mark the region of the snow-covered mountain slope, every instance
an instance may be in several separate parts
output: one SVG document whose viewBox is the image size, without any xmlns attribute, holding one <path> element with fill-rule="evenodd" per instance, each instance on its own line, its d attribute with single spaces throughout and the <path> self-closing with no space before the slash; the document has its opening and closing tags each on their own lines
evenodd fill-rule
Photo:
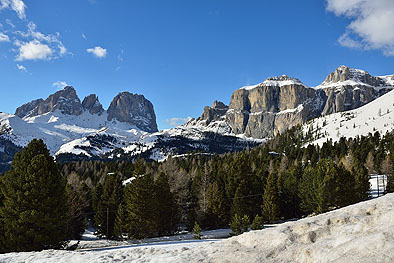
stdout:
<svg viewBox="0 0 394 263">
<path fill-rule="evenodd" d="M 383 76 L 372 76 L 367 72 L 365 70 L 350 68 L 346 66 L 339 66 L 334 72 L 327 76 L 326 80 L 321 84 L 314 88 L 321 89 L 331 88 L 334 87 L 353 86 L 358 89 L 364 86 L 367 87 L 372 87 L 377 90 L 389 87 L 392 88 L 394 80 L 392 79 L 393 75 Z"/>
<path fill-rule="evenodd" d="M 246 138 L 241 136 L 237 136 L 229 132 L 225 129 L 214 127 L 199 126 L 196 120 L 192 120 L 189 122 L 172 129 L 168 129 L 154 133 L 141 133 L 134 129 L 130 130 L 125 130 L 108 128 L 81 138 L 73 140 L 61 146 L 56 155 L 59 160 L 66 160 L 70 158 L 69 154 L 78 155 L 82 155 L 86 157 L 116 159 L 129 159 L 138 156 L 143 156 L 144 158 L 161 161 L 166 159 L 170 155 L 174 155 L 185 154 L 193 152 L 220 153 L 243 150 L 247 147 L 253 147 L 265 141 L 260 139 Z"/>
<path fill-rule="evenodd" d="M 394 91 L 391 91 L 373 101 L 357 109 L 349 111 L 327 115 L 314 119 L 303 126 L 304 133 L 312 132 L 314 139 L 312 142 L 321 145 L 328 139 L 332 139 L 333 141 L 337 141 L 342 137 L 349 138 L 364 135 L 378 131 L 382 134 L 393 131 L 394 129 Z"/>
<path fill-rule="evenodd" d="M 138 246 L 123 246 L 118 248 L 114 247 L 97 251 L 63 251 L 49 250 L 38 252 L 11 253 L 0 255 L 0 262 L 106 262 L 110 261 L 123 262 L 229 262 L 307 263 L 324 262 L 347 263 L 394 262 L 394 193 L 388 195 L 316 216 L 282 224 L 277 226 L 250 232 L 218 242 L 205 242 L 200 244 L 183 242 L 164 245 L 157 244 Z"/>
<path fill-rule="evenodd" d="M 83 137 L 103 133 L 108 127 L 112 127 L 113 134 L 121 133 L 123 137 L 129 135 L 129 137 L 138 138 L 147 132 L 142 131 L 131 124 L 115 120 L 107 121 L 107 113 L 101 115 L 91 114 L 86 111 L 79 115 L 70 115 L 64 114 L 57 110 L 55 111 L 32 117 L 22 119 L 15 115 L 0 113 L 0 125 L 1 137 L 9 140 L 18 146 L 25 147 L 33 138 L 39 138 L 44 140 L 52 154 L 56 153 L 64 144 Z"/>
<path fill-rule="evenodd" d="M 104 110 L 95 94 L 89 95 L 81 102 L 74 88 L 68 86 L 51 95 L 46 100 L 38 99 L 25 104 L 17 108 L 15 114 L 0 113 L 0 171 L 4 170 L 1 166 L 7 166 L 12 159 L 14 154 L 29 143 L 34 138 L 43 139 L 51 153 L 60 161 L 65 161 L 92 158 L 97 159 L 129 159 L 141 154 L 145 158 L 157 160 L 163 160 L 170 155 L 185 154 L 191 152 L 223 153 L 229 151 L 239 151 L 247 147 L 253 147 L 262 141 L 238 137 L 231 133 L 231 129 L 222 125 L 199 126 L 192 122 L 175 128 L 158 132 L 153 105 L 143 95 L 121 92 L 114 98 L 108 110 Z"/>
</svg>

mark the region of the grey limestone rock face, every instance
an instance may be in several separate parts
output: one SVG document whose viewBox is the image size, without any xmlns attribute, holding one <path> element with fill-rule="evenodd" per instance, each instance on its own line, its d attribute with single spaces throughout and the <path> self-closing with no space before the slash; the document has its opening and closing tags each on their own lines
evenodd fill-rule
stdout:
<svg viewBox="0 0 394 263">
<path fill-rule="evenodd" d="M 16 111 L 19 117 L 31 117 L 59 110 L 64 114 L 71 115 L 80 115 L 83 110 L 82 105 L 78 97 L 74 88 L 70 86 L 66 86 L 65 88 L 51 95 L 45 100 L 40 99 L 29 103 L 19 107 Z"/>
<path fill-rule="evenodd" d="M 43 99 L 39 98 L 41 99 L 34 100 L 28 103 L 24 104 L 16 109 L 15 114 L 17 116 L 21 118 L 22 118 L 31 114 L 32 111 L 42 102 L 43 102 Z"/>
<path fill-rule="evenodd" d="M 89 111 L 92 114 L 96 114 L 101 115 L 104 111 L 104 110 L 96 94 L 91 94 L 87 96 L 86 96 L 82 102 L 82 105 L 84 109 Z"/>
<path fill-rule="evenodd" d="M 350 68 L 346 66 L 340 66 L 333 72 L 328 75 L 323 83 L 334 83 L 343 82 L 347 80 L 352 80 L 364 83 L 367 85 L 374 86 L 376 87 L 384 84 L 384 80 L 378 77 L 372 76 L 367 72 L 363 70 L 361 70 Z"/>
<path fill-rule="evenodd" d="M 226 119 L 231 127 L 234 133 L 238 134 L 242 133 L 249 137 L 260 138 L 271 137 L 290 127 L 294 126 L 319 115 L 324 105 L 325 100 L 325 96 L 324 92 L 304 86 L 298 79 L 288 82 L 282 82 L 282 81 L 293 80 L 285 75 L 280 77 L 271 78 L 250 90 L 242 89 L 236 90 L 231 97 L 230 108 L 226 115 Z M 281 81 L 281 84 L 273 85 L 271 81 Z"/>
<path fill-rule="evenodd" d="M 226 123 L 231 127 L 231 131 L 236 134 L 243 134 L 248 137 L 261 138 L 271 137 L 295 125 L 301 124 L 310 119 L 323 115 L 355 109 L 370 102 L 394 88 L 393 83 L 394 76 L 376 77 L 363 70 L 353 69 L 342 65 L 328 75 L 323 83 L 314 89 L 305 85 L 298 79 L 283 75 L 279 77 L 272 77 L 257 85 L 242 88 L 234 91 L 227 111 L 215 111 L 215 104 L 211 107 L 206 106 L 200 119 L 205 120 L 209 123 L 213 121 L 225 119 Z"/>
<path fill-rule="evenodd" d="M 111 121 L 115 119 L 122 122 L 126 122 L 134 125 L 138 128 L 145 131 L 150 132 L 154 132 L 158 131 L 156 122 L 156 118 L 154 110 L 152 103 L 148 100 L 142 95 L 126 92 L 122 92 L 117 95 L 112 101 L 107 111 L 108 115 L 108 120 Z"/>
<path fill-rule="evenodd" d="M 202 116 L 198 119 L 203 120 L 205 120 L 207 125 L 211 122 L 213 121 L 217 121 L 221 119 L 225 116 L 227 111 L 229 107 L 222 102 L 218 101 L 215 100 L 212 106 L 213 107 L 205 106 L 204 109 Z"/>
<path fill-rule="evenodd" d="M 333 72 L 329 74 L 321 86 L 326 94 L 327 98 L 326 104 L 322 112 L 322 115 L 326 115 L 339 112 L 355 109 L 364 105 L 374 100 L 378 97 L 386 93 L 392 89 L 391 85 L 386 83 L 386 82 L 383 78 L 372 76 L 367 72 L 362 70 L 354 69 L 344 66 L 340 66 Z"/>
</svg>

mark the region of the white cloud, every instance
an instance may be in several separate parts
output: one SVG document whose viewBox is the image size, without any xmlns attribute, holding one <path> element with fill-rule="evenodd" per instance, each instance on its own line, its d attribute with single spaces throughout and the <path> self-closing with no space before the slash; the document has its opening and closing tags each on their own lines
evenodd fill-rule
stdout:
<svg viewBox="0 0 394 263">
<path fill-rule="evenodd" d="M 351 23 L 347 26 L 345 33 L 337 40 L 343 46 L 354 48 L 362 48 L 366 50 L 374 49 L 377 50 L 382 50 L 385 55 L 394 55 L 394 0 L 327 0 L 327 10 L 332 12 L 339 16 L 344 16 L 351 19 Z"/>
<path fill-rule="evenodd" d="M 107 53 L 107 50 L 101 47 L 97 46 L 96 47 L 87 49 L 87 52 L 90 53 L 91 53 L 98 58 L 102 58 L 106 57 Z"/>
<path fill-rule="evenodd" d="M 26 7 L 26 6 L 22 0 L 0 0 L 0 10 L 6 8 L 15 11 L 20 19 L 25 19 L 26 17 L 25 11 Z"/>
<path fill-rule="evenodd" d="M 50 60 L 53 53 L 53 51 L 48 45 L 40 43 L 38 40 L 32 40 L 32 41 L 25 43 L 16 42 L 16 45 L 19 45 L 19 54 L 16 59 L 17 61 L 32 60 Z"/>
<path fill-rule="evenodd" d="M 22 71 L 27 72 L 27 70 L 25 66 L 18 64 L 16 65 L 18 69 Z"/>
<path fill-rule="evenodd" d="M 28 42 L 25 42 L 17 40 L 14 44 L 19 47 L 19 54 L 16 59 L 20 61 L 29 59 L 38 60 L 47 60 L 56 58 L 61 57 L 67 54 L 67 50 L 63 44 L 59 39 L 61 34 L 57 33 L 54 35 L 50 34 L 46 35 L 38 31 L 37 32 L 37 27 L 33 22 L 29 22 L 27 26 L 28 29 L 27 32 L 15 31 L 15 33 L 23 38 L 28 39 L 33 39 Z"/>
<path fill-rule="evenodd" d="M 67 86 L 70 86 L 64 81 L 57 81 L 53 83 L 52 86 L 57 88 L 58 89 L 62 89 Z"/>
<path fill-rule="evenodd" d="M 87 38 L 85 34 L 83 32 L 82 35 L 81 35 L 83 39 L 85 39 L 86 41 Z"/>
<path fill-rule="evenodd" d="M 9 42 L 10 41 L 9 36 L 1 32 L 0 33 L 0 42 Z"/>
<path fill-rule="evenodd" d="M 163 121 L 173 127 L 181 125 L 191 120 L 193 118 L 189 116 L 185 118 L 174 118 L 166 119 Z"/>
</svg>

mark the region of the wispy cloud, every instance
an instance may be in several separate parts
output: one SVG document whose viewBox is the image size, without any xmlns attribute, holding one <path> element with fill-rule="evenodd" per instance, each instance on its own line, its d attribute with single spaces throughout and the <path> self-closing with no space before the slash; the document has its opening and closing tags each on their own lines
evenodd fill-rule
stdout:
<svg viewBox="0 0 394 263">
<path fill-rule="evenodd" d="M 9 36 L 1 32 L 0 33 L 0 42 L 9 42 L 10 41 Z"/>
<path fill-rule="evenodd" d="M 38 31 L 35 23 L 29 22 L 26 28 L 28 28 L 26 32 L 20 31 L 15 31 L 15 34 L 19 36 L 23 39 L 25 39 L 28 41 L 21 40 L 17 40 L 13 43 L 19 48 L 19 53 L 16 58 L 17 61 L 30 60 L 48 60 L 58 58 L 64 56 L 67 52 L 67 50 L 63 44 L 59 39 L 60 35 L 59 33 L 46 35 Z"/>
<path fill-rule="evenodd" d="M 67 86 L 70 86 L 64 81 L 57 81 L 53 83 L 52 86 L 57 88 L 58 89 L 62 89 Z"/>
<path fill-rule="evenodd" d="M 93 48 L 88 48 L 87 51 L 89 53 L 91 53 L 98 58 L 105 58 L 107 54 L 107 50 L 99 46 L 97 46 Z"/>
<path fill-rule="evenodd" d="M 3 9 L 10 9 L 16 12 L 17 14 L 20 19 L 25 19 L 26 17 L 25 11 L 26 7 L 26 6 L 22 0 L 0 0 L 0 10 Z"/>
<path fill-rule="evenodd" d="M 185 118 L 174 118 L 166 119 L 163 121 L 173 127 L 181 125 L 191 120 L 193 118 L 189 116 Z"/>
<path fill-rule="evenodd" d="M 120 54 L 118 56 L 118 61 L 123 62 L 124 60 L 124 56 L 123 58 L 124 52 L 123 48 L 122 50 L 121 48 Z"/>
<path fill-rule="evenodd" d="M 338 16 L 343 16 L 351 19 L 351 23 L 346 28 L 345 32 L 339 37 L 338 42 L 343 46 L 353 48 L 359 48 L 367 50 L 375 49 L 376 50 L 381 50 L 386 56 L 394 56 L 394 0 L 389 0 L 327 0 L 327 10 Z"/>
<path fill-rule="evenodd" d="M 82 38 L 86 40 L 87 38 L 85 34 L 83 33 L 81 34 Z"/>
<path fill-rule="evenodd" d="M 6 22 L 10 27 L 15 28 L 15 26 L 10 19 L 7 19 L 5 20 Z"/>
<path fill-rule="evenodd" d="M 60 33 L 56 32 L 55 34 L 45 34 L 37 30 L 37 26 L 33 21 L 27 22 L 26 17 L 26 4 L 21 0 L 0 0 L 0 10 L 6 10 L 6 9 L 14 11 L 22 22 L 23 23 L 17 23 L 18 27 L 9 19 L 4 20 L 9 27 L 9 30 L 4 32 L 8 34 L 0 33 L 0 42 L 11 41 L 10 38 L 12 35 L 12 41 L 15 47 L 10 50 L 13 52 L 17 52 L 15 59 L 16 61 L 33 60 L 49 60 L 61 57 L 68 53 L 66 48 L 60 40 Z M 20 25 L 26 26 L 27 30 L 19 29 Z M 9 32 L 12 32 L 11 36 Z"/>
<path fill-rule="evenodd" d="M 25 66 L 18 64 L 16 65 L 19 70 L 22 71 L 27 72 L 27 70 Z"/>
</svg>

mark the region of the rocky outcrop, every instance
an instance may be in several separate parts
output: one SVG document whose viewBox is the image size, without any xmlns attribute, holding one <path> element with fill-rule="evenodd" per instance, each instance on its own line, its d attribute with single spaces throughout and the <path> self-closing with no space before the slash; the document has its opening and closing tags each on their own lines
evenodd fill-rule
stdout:
<svg viewBox="0 0 394 263">
<path fill-rule="evenodd" d="M 370 102 L 394 88 L 393 76 L 375 77 L 365 71 L 341 66 L 328 75 L 324 82 L 315 88 L 311 88 L 305 85 L 298 79 L 289 77 L 285 75 L 269 78 L 256 86 L 247 86 L 237 90 L 232 94 L 230 103 L 227 111 L 223 109 L 218 111 L 213 107 L 205 107 L 202 115 L 199 124 L 213 126 L 213 122 L 223 120 L 231 127 L 231 132 L 235 134 L 243 134 L 248 137 L 261 138 L 271 137 L 295 125 L 301 124 L 310 119 L 323 115 L 355 109 Z"/>
<path fill-rule="evenodd" d="M 237 90 L 232 95 L 229 110 L 226 114 L 226 120 L 232 128 L 233 132 L 237 134 L 243 134 L 248 137 L 261 138 L 270 137 L 292 126 L 302 123 L 308 119 L 318 116 L 323 108 L 325 100 L 325 96 L 324 92 L 308 87 L 297 80 L 284 75 L 280 77 L 270 78 L 262 83 L 251 88 L 250 87 Z"/>
<path fill-rule="evenodd" d="M 59 110 L 62 114 L 69 115 L 79 115 L 86 111 L 93 115 L 102 115 L 105 111 L 96 94 L 91 94 L 85 97 L 82 103 L 78 97 L 74 88 L 70 86 L 68 86 L 63 89 L 51 95 L 45 100 L 39 99 L 23 105 L 17 109 L 15 115 L 22 117 L 31 117 Z M 130 92 L 122 92 L 115 97 L 107 111 L 107 120 L 109 121 L 116 120 L 120 122 L 125 122 L 131 124 L 144 131 L 150 132 L 154 132 L 158 131 L 156 121 L 156 117 L 152 103 L 142 95 L 129 93 Z M 223 106 L 218 104 L 219 108 Z"/>
<path fill-rule="evenodd" d="M 354 69 L 344 66 L 339 66 L 334 72 L 330 73 L 322 84 L 318 88 L 323 89 L 327 97 L 327 101 L 321 115 L 325 115 L 355 109 L 364 105 L 372 101 L 378 97 L 386 93 L 394 87 L 383 78 L 372 76 L 367 72 L 362 70 Z"/>
<path fill-rule="evenodd" d="M 20 107 L 16 111 L 16 115 L 22 118 L 25 117 L 31 117 L 51 112 L 58 110 L 62 113 L 68 115 L 80 115 L 83 111 L 82 105 L 78 97 L 74 88 L 70 86 L 66 86 L 65 88 L 51 95 L 45 100 L 40 100 L 33 101 Z"/>
<path fill-rule="evenodd" d="M 28 103 L 24 104 L 16 109 L 15 114 L 17 116 L 21 118 L 26 117 L 24 116 L 29 116 L 36 107 L 42 102 L 43 102 L 43 99 L 39 98 L 41 99 L 34 100 Z"/>
<path fill-rule="evenodd" d="M 145 131 L 150 132 L 154 132 L 158 131 L 156 122 L 156 118 L 154 110 L 152 103 L 148 100 L 142 95 L 129 93 L 130 92 L 122 92 L 117 95 L 112 101 L 107 111 L 108 115 L 108 121 L 111 121 L 115 119 L 122 122 L 126 122 L 134 125 L 138 128 Z"/>
<path fill-rule="evenodd" d="M 333 72 L 328 75 L 322 85 L 332 84 L 333 83 L 344 82 L 350 80 L 361 83 L 361 84 L 368 85 L 376 87 L 381 86 L 385 84 L 385 81 L 381 78 L 372 76 L 367 72 L 363 70 L 355 69 L 345 66 L 340 66 Z"/>
<path fill-rule="evenodd" d="M 202 120 L 206 120 L 206 124 L 208 124 L 212 122 L 213 121 L 217 121 L 221 120 L 225 116 L 227 111 L 228 111 L 229 107 L 222 102 L 218 101 L 215 100 L 212 106 L 213 107 L 205 106 L 204 109 L 202 116 L 199 118 Z"/>
<path fill-rule="evenodd" d="M 84 109 L 88 111 L 92 114 L 96 114 L 101 115 L 104 111 L 104 110 L 101 103 L 100 103 L 98 98 L 97 95 L 93 94 L 89 94 L 91 95 L 86 96 L 82 102 L 82 105 Z"/>
</svg>

